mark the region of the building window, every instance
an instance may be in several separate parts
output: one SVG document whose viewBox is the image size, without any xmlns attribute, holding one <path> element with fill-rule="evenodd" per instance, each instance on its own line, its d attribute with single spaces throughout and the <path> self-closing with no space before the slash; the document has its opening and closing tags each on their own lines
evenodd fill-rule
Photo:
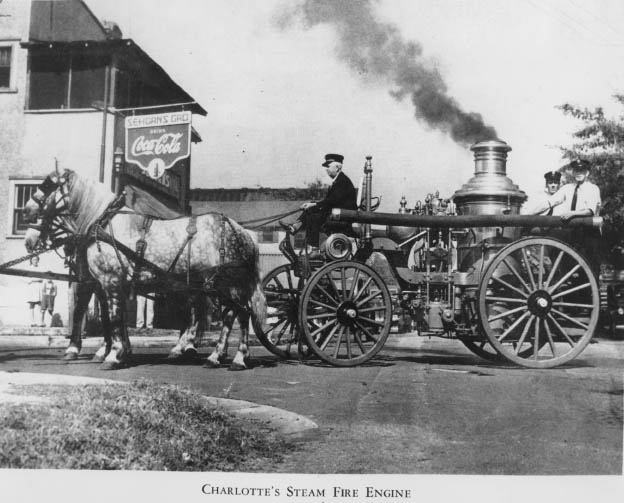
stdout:
<svg viewBox="0 0 624 503">
<path fill-rule="evenodd" d="M 104 98 L 104 92 L 107 58 L 103 56 L 84 54 L 54 53 L 46 50 L 46 52 L 32 52 L 30 59 L 29 99 L 28 110 L 79 109 L 92 108 L 94 102 L 102 102 Z"/>
<path fill-rule="evenodd" d="M 274 243 L 277 241 L 275 237 L 276 233 L 272 230 L 263 229 L 258 232 L 258 237 L 259 243 Z"/>
<path fill-rule="evenodd" d="M 12 47 L 8 46 L 2 46 L 0 49 L 0 89 L 9 89 L 11 86 L 11 74 L 12 52 Z"/>
<path fill-rule="evenodd" d="M 40 180 L 26 181 L 11 181 L 12 188 L 11 192 L 12 200 L 12 209 L 10 217 L 11 219 L 10 226 L 12 235 L 16 236 L 25 235 L 28 225 L 25 221 L 23 211 L 27 202 L 29 201 L 32 195 L 37 189 L 38 185 L 42 182 Z"/>
</svg>

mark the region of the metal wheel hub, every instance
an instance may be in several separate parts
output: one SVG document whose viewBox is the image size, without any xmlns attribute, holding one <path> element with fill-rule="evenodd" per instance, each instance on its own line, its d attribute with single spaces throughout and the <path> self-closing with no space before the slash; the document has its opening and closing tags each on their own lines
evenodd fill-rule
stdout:
<svg viewBox="0 0 624 503">
<path fill-rule="evenodd" d="M 344 301 L 338 308 L 337 313 L 337 317 L 339 322 L 344 325 L 353 325 L 358 316 L 358 309 L 355 303 L 351 301 Z"/>
<path fill-rule="evenodd" d="M 538 290 L 529 296 L 528 301 L 528 309 L 532 314 L 542 318 L 546 316 L 550 311 L 552 307 L 552 298 L 548 292 L 544 290 Z"/>
</svg>

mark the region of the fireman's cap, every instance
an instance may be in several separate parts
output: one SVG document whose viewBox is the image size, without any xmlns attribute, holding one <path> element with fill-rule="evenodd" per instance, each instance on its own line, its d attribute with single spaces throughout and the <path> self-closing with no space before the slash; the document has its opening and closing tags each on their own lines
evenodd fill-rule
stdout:
<svg viewBox="0 0 624 503">
<path fill-rule="evenodd" d="M 550 171 L 544 174 L 544 176 L 547 184 L 554 183 L 560 183 L 560 182 L 562 175 L 560 172 L 556 171 Z"/>
<path fill-rule="evenodd" d="M 574 171 L 589 171 L 591 168 L 591 164 L 586 160 L 578 159 L 576 159 L 572 161 L 565 167 L 569 170 Z"/>
<path fill-rule="evenodd" d="M 339 154 L 326 154 L 325 157 L 325 161 L 322 165 L 322 166 L 326 167 L 333 162 L 337 162 L 342 164 L 345 157 Z"/>
</svg>

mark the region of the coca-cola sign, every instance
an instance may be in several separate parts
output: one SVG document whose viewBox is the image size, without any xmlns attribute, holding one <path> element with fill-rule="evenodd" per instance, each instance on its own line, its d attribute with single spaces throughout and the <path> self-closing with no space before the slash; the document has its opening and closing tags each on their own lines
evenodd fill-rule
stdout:
<svg viewBox="0 0 624 503">
<path fill-rule="evenodd" d="M 160 178 L 166 170 L 170 168 L 178 161 L 186 158 L 190 155 L 191 125 L 192 112 L 186 111 L 167 113 L 126 117 L 125 121 L 126 135 L 126 149 L 125 156 L 126 162 L 135 164 L 145 171 L 154 179 Z"/>
</svg>

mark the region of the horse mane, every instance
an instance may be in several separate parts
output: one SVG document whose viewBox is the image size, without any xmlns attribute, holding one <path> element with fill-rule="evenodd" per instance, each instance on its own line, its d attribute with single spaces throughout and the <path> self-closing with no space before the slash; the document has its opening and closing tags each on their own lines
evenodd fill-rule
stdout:
<svg viewBox="0 0 624 503">
<path fill-rule="evenodd" d="M 68 201 L 69 211 L 72 217 L 72 222 L 75 227 L 74 232 L 79 235 L 85 235 L 93 225 L 115 199 L 115 195 L 100 182 L 93 180 L 84 178 L 80 176 L 72 170 L 66 170 L 65 175 L 68 181 Z"/>
</svg>

